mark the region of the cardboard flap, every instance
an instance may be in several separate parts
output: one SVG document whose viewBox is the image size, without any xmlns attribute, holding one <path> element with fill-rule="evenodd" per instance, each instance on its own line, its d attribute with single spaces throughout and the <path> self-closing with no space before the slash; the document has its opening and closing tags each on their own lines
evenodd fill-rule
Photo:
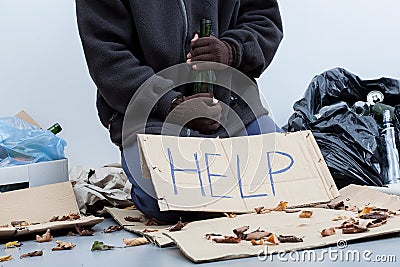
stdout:
<svg viewBox="0 0 400 267">
<path fill-rule="evenodd" d="M 54 216 L 60 216 L 67 215 L 71 213 L 79 213 L 79 211 L 70 182 L 64 182 L 49 185 L 31 188 L 2 193 L 0 195 L 0 225 L 8 224 L 12 221 L 21 220 L 25 220 L 31 223 L 41 223 L 46 222 Z"/>
<path fill-rule="evenodd" d="M 344 221 L 332 221 L 333 218 L 339 215 L 348 217 L 355 217 L 356 213 L 342 210 L 318 209 L 306 209 L 313 212 L 312 218 L 299 218 L 299 213 L 272 212 L 265 214 L 248 214 L 240 215 L 235 218 L 221 218 L 195 222 L 190 223 L 180 231 L 164 233 L 168 236 L 175 242 L 184 255 L 194 262 L 206 262 L 262 255 L 266 255 L 286 251 L 286 252 L 303 250 L 321 247 L 329 245 L 336 245 L 338 241 L 345 242 L 351 240 L 356 240 L 371 237 L 400 232 L 400 217 L 393 216 L 387 220 L 387 223 L 379 227 L 371 228 L 366 232 L 354 234 L 342 234 L 341 230 L 337 229 L 335 234 L 330 236 L 322 237 L 320 233 L 322 229 L 340 226 Z M 235 236 L 232 230 L 243 226 L 250 226 L 248 233 L 260 228 L 276 235 L 292 235 L 303 238 L 303 242 L 293 243 L 281 243 L 277 245 L 266 243 L 263 245 L 253 246 L 250 241 L 243 240 L 239 243 L 235 244 L 230 243 L 222 244 L 206 239 L 205 235 L 209 233 L 220 234 L 230 236 Z"/>
<path fill-rule="evenodd" d="M 296 206 L 314 203 L 328 202 L 339 195 L 338 191 L 313 136 L 310 131 L 286 134 L 282 133 L 274 133 L 263 135 L 218 139 L 162 136 L 158 135 L 138 135 L 139 147 L 142 163 L 150 173 L 153 184 L 159 200 L 160 210 L 222 211 L 227 212 L 249 212 L 261 205 L 271 207 L 275 206 L 282 200 L 288 201 L 292 206 Z"/>
</svg>

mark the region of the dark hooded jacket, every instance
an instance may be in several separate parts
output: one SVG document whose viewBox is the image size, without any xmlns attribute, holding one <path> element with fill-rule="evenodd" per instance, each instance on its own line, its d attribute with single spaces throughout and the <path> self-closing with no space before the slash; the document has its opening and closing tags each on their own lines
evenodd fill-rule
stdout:
<svg viewBox="0 0 400 267">
<path fill-rule="evenodd" d="M 97 106 L 100 122 L 110 130 L 111 140 L 118 145 L 122 145 L 122 127 L 125 114 L 130 101 L 138 89 L 146 80 L 162 70 L 180 63 L 186 62 L 186 56 L 190 49 L 190 41 L 194 32 L 199 30 L 200 19 L 206 18 L 212 20 L 212 34 L 232 45 L 237 56 L 233 67 L 253 79 L 259 77 L 271 62 L 282 39 L 282 24 L 277 0 L 76 0 L 77 19 L 79 31 L 90 75 L 97 87 Z M 172 100 L 186 93 L 184 87 L 181 86 L 170 90 L 157 99 L 146 125 L 145 133 L 161 134 L 163 122 L 168 114 Z M 222 101 L 236 113 L 245 125 L 260 115 L 268 113 L 260 103 L 251 109 L 237 95 L 225 90 L 220 90 L 216 98 Z M 180 135 L 204 136 L 195 131 L 182 131 Z M 221 129 L 211 136 L 227 137 L 225 129 Z"/>
</svg>

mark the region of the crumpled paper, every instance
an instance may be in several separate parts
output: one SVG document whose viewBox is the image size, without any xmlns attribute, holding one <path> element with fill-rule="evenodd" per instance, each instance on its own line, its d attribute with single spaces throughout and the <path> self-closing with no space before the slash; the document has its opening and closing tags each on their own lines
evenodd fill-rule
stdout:
<svg viewBox="0 0 400 267">
<path fill-rule="evenodd" d="M 92 169 L 88 167 L 79 165 L 74 167 L 70 170 L 69 177 L 70 181 L 74 184 L 74 192 L 80 212 L 85 214 L 89 211 L 92 212 L 97 210 L 101 210 L 103 206 L 118 207 L 127 207 L 132 205 L 130 191 L 131 193 L 131 184 L 128 180 L 126 175 L 121 167 L 117 164 L 113 164 L 96 169 Z"/>
</svg>

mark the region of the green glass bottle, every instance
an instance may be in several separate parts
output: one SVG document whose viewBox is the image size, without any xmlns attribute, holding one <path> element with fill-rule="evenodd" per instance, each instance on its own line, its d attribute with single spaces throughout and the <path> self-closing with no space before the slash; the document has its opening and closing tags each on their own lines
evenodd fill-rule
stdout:
<svg viewBox="0 0 400 267">
<path fill-rule="evenodd" d="M 48 128 L 47 130 L 51 131 L 52 133 L 56 135 L 57 134 L 62 131 L 62 128 L 59 123 L 55 123 L 55 124 Z"/>
<path fill-rule="evenodd" d="M 195 80 L 199 82 L 194 82 L 194 88 L 193 92 L 194 94 L 201 93 L 214 93 L 214 84 L 216 80 L 216 76 L 214 71 L 210 69 L 209 70 L 197 71 L 195 75 Z M 211 20 L 207 19 L 202 19 L 200 25 L 200 38 L 203 37 L 209 37 L 211 34 Z"/>
</svg>

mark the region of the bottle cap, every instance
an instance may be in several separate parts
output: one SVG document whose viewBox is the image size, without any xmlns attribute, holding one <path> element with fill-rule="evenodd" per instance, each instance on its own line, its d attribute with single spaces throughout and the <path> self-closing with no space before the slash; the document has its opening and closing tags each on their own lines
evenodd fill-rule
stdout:
<svg viewBox="0 0 400 267">
<path fill-rule="evenodd" d="M 367 102 L 371 105 L 373 105 L 379 102 L 383 102 L 384 98 L 384 94 L 379 91 L 371 91 L 367 96 Z"/>
</svg>

